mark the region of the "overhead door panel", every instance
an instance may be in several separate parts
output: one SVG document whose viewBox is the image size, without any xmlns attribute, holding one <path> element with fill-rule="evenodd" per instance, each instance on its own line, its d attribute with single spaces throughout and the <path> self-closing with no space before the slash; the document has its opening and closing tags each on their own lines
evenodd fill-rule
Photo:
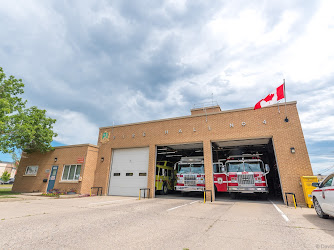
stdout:
<svg viewBox="0 0 334 250">
<path fill-rule="evenodd" d="M 147 186 L 148 163 L 149 157 L 149 148 L 148 147 L 144 148 L 140 148 L 118 149 L 113 150 L 113 156 L 111 165 L 111 169 L 109 189 L 109 195 L 138 196 L 140 188 L 146 188 Z"/>
</svg>

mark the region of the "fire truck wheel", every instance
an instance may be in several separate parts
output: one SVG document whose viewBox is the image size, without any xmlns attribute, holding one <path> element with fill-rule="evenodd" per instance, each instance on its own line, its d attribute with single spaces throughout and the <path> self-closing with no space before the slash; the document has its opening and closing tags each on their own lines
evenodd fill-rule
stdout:
<svg viewBox="0 0 334 250">
<path fill-rule="evenodd" d="M 167 195 L 168 193 L 168 188 L 166 184 L 164 184 L 162 190 L 163 195 Z"/>
<path fill-rule="evenodd" d="M 231 200 L 232 199 L 236 199 L 237 195 L 236 193 L 230 193 Z"/>
</svg>

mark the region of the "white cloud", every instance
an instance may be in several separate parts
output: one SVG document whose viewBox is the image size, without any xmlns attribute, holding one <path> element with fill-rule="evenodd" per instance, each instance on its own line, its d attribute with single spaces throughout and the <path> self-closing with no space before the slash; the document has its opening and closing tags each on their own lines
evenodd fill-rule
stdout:
<svg viewBox="0 0 334 250">
<path fill-rule="evenodd" d="M 59 135 L 54 139 L 57 141 L 68 145 L 77 144 L 82 144 L 86 143 L 97 144 L 98 134 L 99 130 L 97 125 L 89 121 L 85 114 L 69 110 L 62 110 L 64 111 L 56 110 L 48 110 L 47 115 L 57 120 L 54 126 L 54 131 Z"/>
<path fill-rule="evenodd" d="M 48 114 L 58 120 L 55 129 L 59 134 L 57 140 L 66 144 L 87 143 L 96 143 L 98 127 L 111 125 L 113 121 L 119 124 L 186 115 L 193 104 L 210 101 L 212 92 L 224 110 L 252 106 L 286 79 L 288 101 L 297 100 L 305 138 L 313 143 L 330 140 L 334 145 L 334 90 L 333 86 L 334 74 L 334 26 L 333 1 L 300 2 L 296 1 L 262 2 L 233 1 L 221 3 L 170 0 L 160 4 L 156 2 L 103 1 L 84 1 L 60 2 L 21 1 L 17 2 L 7 1 L 0 5 L 0 20 L 2 24 L 0 54 L 5 71 L 22 78 L 26 84 L 26 95 L 30 103 L 49 110 Z M 327 159 L 314 157 L 314 143 L 309 149 L 312 163 L 323 164 Z"/>
</svg>

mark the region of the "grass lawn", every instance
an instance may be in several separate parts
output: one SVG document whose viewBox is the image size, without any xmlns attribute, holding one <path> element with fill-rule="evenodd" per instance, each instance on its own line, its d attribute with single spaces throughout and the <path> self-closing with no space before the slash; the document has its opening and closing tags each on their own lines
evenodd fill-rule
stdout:
<svg viewBox="0 0 334 250">
<path fill-rule="evenodd" d="M 13 184 L 2 184 L 1 186 L 0 184 L 0 189 L 4 188 L 8 189 L 8 188 L 12 189 Z"/>
<path fill-rule="evenodd" d="M 11 195 L 16 195 L 21 193 L 16 193 L 11 191 L 12 189 L 12 184 L 7 184 L 5 185 L 0 185 L 0 199 L 3 198 L 14 198 L 16 197 Z"/>
</svg>

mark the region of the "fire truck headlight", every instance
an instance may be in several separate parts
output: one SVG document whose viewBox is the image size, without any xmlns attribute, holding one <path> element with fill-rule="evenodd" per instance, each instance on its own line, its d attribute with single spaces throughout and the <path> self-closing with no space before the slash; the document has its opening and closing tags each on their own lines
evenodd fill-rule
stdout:
<svg viewBox="0 0 334 250">
<path fill-rule="evenodd" d="M 255 180 L 255 182 L 262 182 L 262 178 L 260 177 L 256 177 Z"/>
<path fill-rule="evenodd" d="M 183 183 L 184 182 L 183 178 L 181 179 L 178 178 L 177 181 L 177 183 Z"/>
<path fill-rule="evenodd" d="M 237 178 L 235 177 L 231 177 L 231 182 L 237 182 Z"/>
</svg>

